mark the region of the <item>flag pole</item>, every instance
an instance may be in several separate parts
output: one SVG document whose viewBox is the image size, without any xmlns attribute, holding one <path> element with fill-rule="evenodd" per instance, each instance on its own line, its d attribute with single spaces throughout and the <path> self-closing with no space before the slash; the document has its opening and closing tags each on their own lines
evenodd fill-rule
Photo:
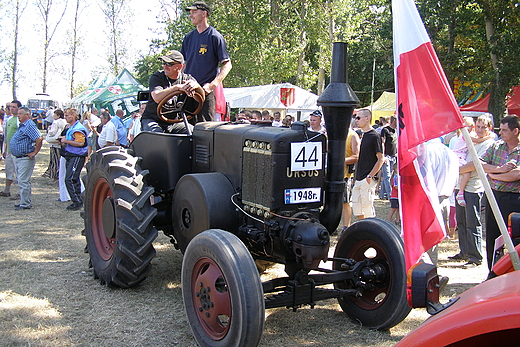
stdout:
<svg viewBox="0 0 520 347">
<path fill-rule="evenodd" d="M 515 270 L 520 270 L 520 258 L 515 248 L 507 229 L 506 225 L 502 216 L 495 198 L 483 167 L 470 136 L 469 132 L 466 127 L 461 128 L 466 143 L 479 177 L 483 184 L 488 201 L 497 223 L 505 244 L 507 252 L 510 256 L 513 266 Z"/>
</svg>

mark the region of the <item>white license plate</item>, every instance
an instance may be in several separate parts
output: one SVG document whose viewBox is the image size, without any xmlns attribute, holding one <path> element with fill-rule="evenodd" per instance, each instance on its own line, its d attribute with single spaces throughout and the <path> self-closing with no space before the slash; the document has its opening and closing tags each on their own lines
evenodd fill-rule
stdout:
<svg viewBox="0 0 520 347">
<path fill-rule="evenodd" d="M 302 142 L 300 143 L 291 143 L 291 171 L 302 171 L 321 170 L 323 165 L 322 142 Z"/>
<path fill-rule="evenodd" d="M 303 189 L 285 189 L 285 204 L 295 204 L 304 203 L 321 202 L 321 188 L 305 188 Z"/>
</svg>

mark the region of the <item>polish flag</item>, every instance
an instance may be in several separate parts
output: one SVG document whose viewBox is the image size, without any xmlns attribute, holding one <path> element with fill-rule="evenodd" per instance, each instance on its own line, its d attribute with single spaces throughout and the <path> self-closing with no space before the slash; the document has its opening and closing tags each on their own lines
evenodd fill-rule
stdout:
<svg viewBox="0 0 520 347">
<path fill-rule="evenodd" d="M 442 240 L 446 234 L 440 211 L 437 189 L 427 177 L 431 177 L 423 165 L 421 144 L 429 140 L 443 135 L 462 127 L 463 123 L 461 114 L 442 68 L 413 0 L 392 0 L 394 59 L 397 100 L 398 132 L 398 162 L 400 179 L 399 192 L 407 271 L 419 260 L 423 253 Z"/>
</svg>

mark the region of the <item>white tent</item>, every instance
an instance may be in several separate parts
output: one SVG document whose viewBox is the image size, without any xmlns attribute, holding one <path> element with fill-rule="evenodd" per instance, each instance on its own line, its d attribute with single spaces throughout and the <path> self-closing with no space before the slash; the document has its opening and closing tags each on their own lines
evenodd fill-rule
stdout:
<svg viewBox="0 0 520 347">
<path fill-rule="evenodd" d="M 282 83 L 284 84 L 266 85 L 237 88 L 224 88 L 224 92 L 225 98 L 231 108 L 236 108 L 254 110 L 258 110 L 267 109 L 273 112 L 278 111 L 294 115 L 300 110 L 302 116 L 301 119 L 306 119 L 311 112 L 319 108 L 317 105 L 318 96 L 301 88 L 288 83 Z M 285 106 L 282 100 L 286 93 L 292 94 Z"/>
</svg>

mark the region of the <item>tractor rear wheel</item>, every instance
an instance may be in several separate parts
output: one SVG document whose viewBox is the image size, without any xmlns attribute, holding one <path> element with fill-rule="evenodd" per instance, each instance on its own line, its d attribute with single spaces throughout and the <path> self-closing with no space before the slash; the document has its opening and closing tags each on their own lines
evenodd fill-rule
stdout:
<svg viewBox="0 0 520 347">
<path fill-rule="evenodd" d="M 100 279 L 101 284 L 117 287 L 128 288 L 136 285 L 145 279 L 151 267 L 150 263 L 156 254 L 152 244 L 158 234 L 151 222 L 157 212 L 151 205 L 150 198 L 154 189 L 145 184 L 144 178 L 149 171 L 141 169 L 138 163 L 138 158 L 129 155 L 126 150 L 119 147 L 112 146 L 101 149 L 92 155 L 87 167 L 87 173 L 84 208 L 85 232 L 91 265 L 94 270 L 94 276 Z"/>
<path fill-rule="evenodd" d="M 248 250 L 238 237 L 228 232 L 218 229 L 210 229 L 194 237 L 187 247 L 182 264 L 182 290 L 185 307 L 190 326 L 194 336 L 200 346 L 224 347 L 255 346 L 259 343 L 263 331 L 265 311 L 264 299 L 262 285 L 254 262 Z"/>
<path fill-rule="evenodd" d="M 408 305 L 406 293 L 406 274 L 403 243 L 395 226 L 387 221 L 374 218 L 368 218 L 355 223 L 345 231 L 339 237 L 334 256 L 338 258 L 353 259 L 359 262 L 370 258 L 375 265 L 373 270 L 378 273 L 373 283 L 373 289 L 364 291 L 360 297 L 344 296 L 338 299 L 340 306 L 348 317 L 366 327 L 382 330 L 387 330 L 401 322 L 407 316 L 411 309 Z M 335 288 L 348 289 L 354 288 L 356 284 L 348 283 L 336 283 Z M 342 270 L 341 262 L 337 261 L 333 263 L 335 270 Z M 359 278 L 360 283 L 367 280 Z"/>
</svg>

